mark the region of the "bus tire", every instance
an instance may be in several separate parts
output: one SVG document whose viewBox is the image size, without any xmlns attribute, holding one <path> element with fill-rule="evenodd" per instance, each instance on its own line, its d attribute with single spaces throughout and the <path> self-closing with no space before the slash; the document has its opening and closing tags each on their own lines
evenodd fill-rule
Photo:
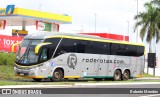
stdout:
<svg viewBox="0 0 160 97">
<path fill-rule="evenodd" d="M 113 78 L 114 81 L 120 81 L 121 79 L 121 75 L 122 75 L 120 70 L 115 70 Z"/>
<path fill-rule="evenodd" d="M 128 80 L 130 78 L 130 74 L 128 70 L 125 70 L 122 76 L 122 80 Z"/>
<path fill-rule="evenodd" d="M 94 78 L 95 81 L 102 81 L 104 79 L 102 78 Z"/>
<path fill-rule="evenodd" d="M 34 78 L 32 79 L 36 82 L 39 82 L 43 79 L 38 78 Z"/>
<path fill-rule="evenodd" d="M 55 82 L 59 82 L 62 81 L 63 77 L 63 75 L 62 70 L 58 69 L 56 69 L 53 73 L 53 75 L 51 79 L 51 80 Z"/>
</svg>

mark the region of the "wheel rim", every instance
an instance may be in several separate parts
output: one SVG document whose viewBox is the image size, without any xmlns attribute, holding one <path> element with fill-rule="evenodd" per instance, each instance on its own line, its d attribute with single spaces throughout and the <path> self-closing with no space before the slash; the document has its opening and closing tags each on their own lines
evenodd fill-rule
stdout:
<svg viewBox="0 0 160 97">
<path fill-rule="evenodd" d="M 120 76 L 118 72 L 116 73 L 115 74 L 115 79 L 118 80 L 119 80 Z"/>
<path fill-rule="evenodd" d="M 54 75 L 55 78 L 58 79 L 60 78 L 60 73 L 59 72 L 55 72 Z"/>
<path fill-rule="evenodd" d="M 128 72 L 124 72 L 123 77 L 125 80 L 129 78 L 129 76 Z"/>
</svg>

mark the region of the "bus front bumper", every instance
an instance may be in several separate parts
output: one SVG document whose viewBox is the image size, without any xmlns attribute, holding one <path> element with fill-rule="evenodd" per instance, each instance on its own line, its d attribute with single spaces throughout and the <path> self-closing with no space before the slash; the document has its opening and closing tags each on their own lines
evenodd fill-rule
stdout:
<svg viewBox="0 0 160 97">
<path fill-rule="evenodd" d="M 36 75 L 35 70 L 34 70 L 27 68 L 23 69 L 15 67 L 14 66 L 14 70 L 15 76 L 17 76 L 29 78 L 46 78 L 44 76 L 40 76 Z"/>
</svg>

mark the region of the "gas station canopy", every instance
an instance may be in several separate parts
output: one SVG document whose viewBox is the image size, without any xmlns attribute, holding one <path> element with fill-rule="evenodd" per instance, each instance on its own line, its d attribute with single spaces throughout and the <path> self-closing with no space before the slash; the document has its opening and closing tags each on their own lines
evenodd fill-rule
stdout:
<svg viewBox="0 0 160 97">
<path fill-rule="evenodd" d="M 49 23 L 63 24 L 70 23 L 72 22 L 72 18 L 71 16 L 58 14 L 44 12 L 33 10 L 26 9 L 22 8 L 14 8 L 14 5 L 7 5 L 7 7 L 5 8 L 0 8 L 0 20 L 5 20 L 6 22 L 6 26 L 20 26 L 24 25 L 26 26 L 35 25 L 37 20 L 38 21 Z"/>
</svg>

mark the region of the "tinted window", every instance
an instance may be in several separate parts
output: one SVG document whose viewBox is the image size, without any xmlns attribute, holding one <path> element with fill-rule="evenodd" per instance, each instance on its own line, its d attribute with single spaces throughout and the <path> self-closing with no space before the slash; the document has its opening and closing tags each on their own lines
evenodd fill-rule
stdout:
<svg viewBox="0 0 160 97">
<path fill-rule="evenodd" d="M 44 41 L 45 42 L 51 42 L 52 44 L 50 46 L 48 50 L 49 50 L 48 53 L 48 58 L 50 59 L 52 57 L 55 50 L 60 40 L 60 38 L 49 38 Z"/>
<path fill-rule="evenodd" d="M 56 55 L 59 55 L 65 53 L 76 52 L 77 50 L 76 51 L 77 47 L 76 49 L 77 41 L 78 40 L 75 40 L 71 39 L 73 40 L 69 39 L 63 39 L 60 44 L 56 52 Z"/>
<path fill-rule="evenodd" d="M 137 46 L 131 45 L 127 45 L 126 51 L 127 50 L 126 56 L 137 56 L 136 47 Z"/>
<path fill-rule="evenodd" d="M 89 41 L 81 40 L 77 40 L 77 47 L 76 45 L 77 49 L 77 53 L 86 53 L 86 50 L 90 49 L 88 47 L 88 45 Z"/>
<path fill-rule="evenodd" d="M 137 46 L 137 56 L 141 56 L 144 55 L 144 47 L 142 46 Z"/>
<path fill-rule="evenodd" d="M 86 53 L 99 54 L 110 54 L 110 44 L 109 43 L 99 42 L 91 42 L 89 45 L 90 49 L 86 51 L 88 52 Z"/>
<path fill-rule="evenodd" d="M 111 55 L 117 55 L 118 47 L 119 49 L 119 44 L 113 44 L 112 42 L 111 47 Z"/>
<path fill-rule="evenodd" d="M 48 58 L 48 49 L 47 48 L 43 48 L 41 54 L 40 58 L 40 62 L 43 62 L 47 60 Z"/>
<path fill-rule="evenodd" d="M 124 44 L 117 44 L 118 46 L 116 54 L 119 55 L 127 56 L 127 52 L 126 45 Z"/>
<path fill-rule="evenodd" d="M 140 46 L 133 45 L 121 44 L 116 44 L 112 43 L 111 46 L 111 55 L 115 55 L 128 56 L 142 56 L 144 53 L 144 47 Z"/>
<path fill-rule="evenodd" d="M 90 41 L 83 40 L 69 39 L 63 39 L 60 44 L 56 52 L 55 56 L 57 56 L 64 53 L 71 53 L 69 52 L 78 53 L 82 53 L 99 54 L 115 55 L 126 56 L 142 56 L 144 53 L 144 47 L 142 46 L 131 45 L 125 44 L 109 43 L 102 42 Z M 52 46 L 53 44 L 52 48 L 55 48 L 54 45 L 57 40 L 57 42 L 58 43 L 60 39 L 53 39 L 52 42 L 53 42 Z M 57 44 L 56 44 L 55 46 L 57 46 Z M 52 50 L 51 52 L 53 52 Z"/>
</svg>

